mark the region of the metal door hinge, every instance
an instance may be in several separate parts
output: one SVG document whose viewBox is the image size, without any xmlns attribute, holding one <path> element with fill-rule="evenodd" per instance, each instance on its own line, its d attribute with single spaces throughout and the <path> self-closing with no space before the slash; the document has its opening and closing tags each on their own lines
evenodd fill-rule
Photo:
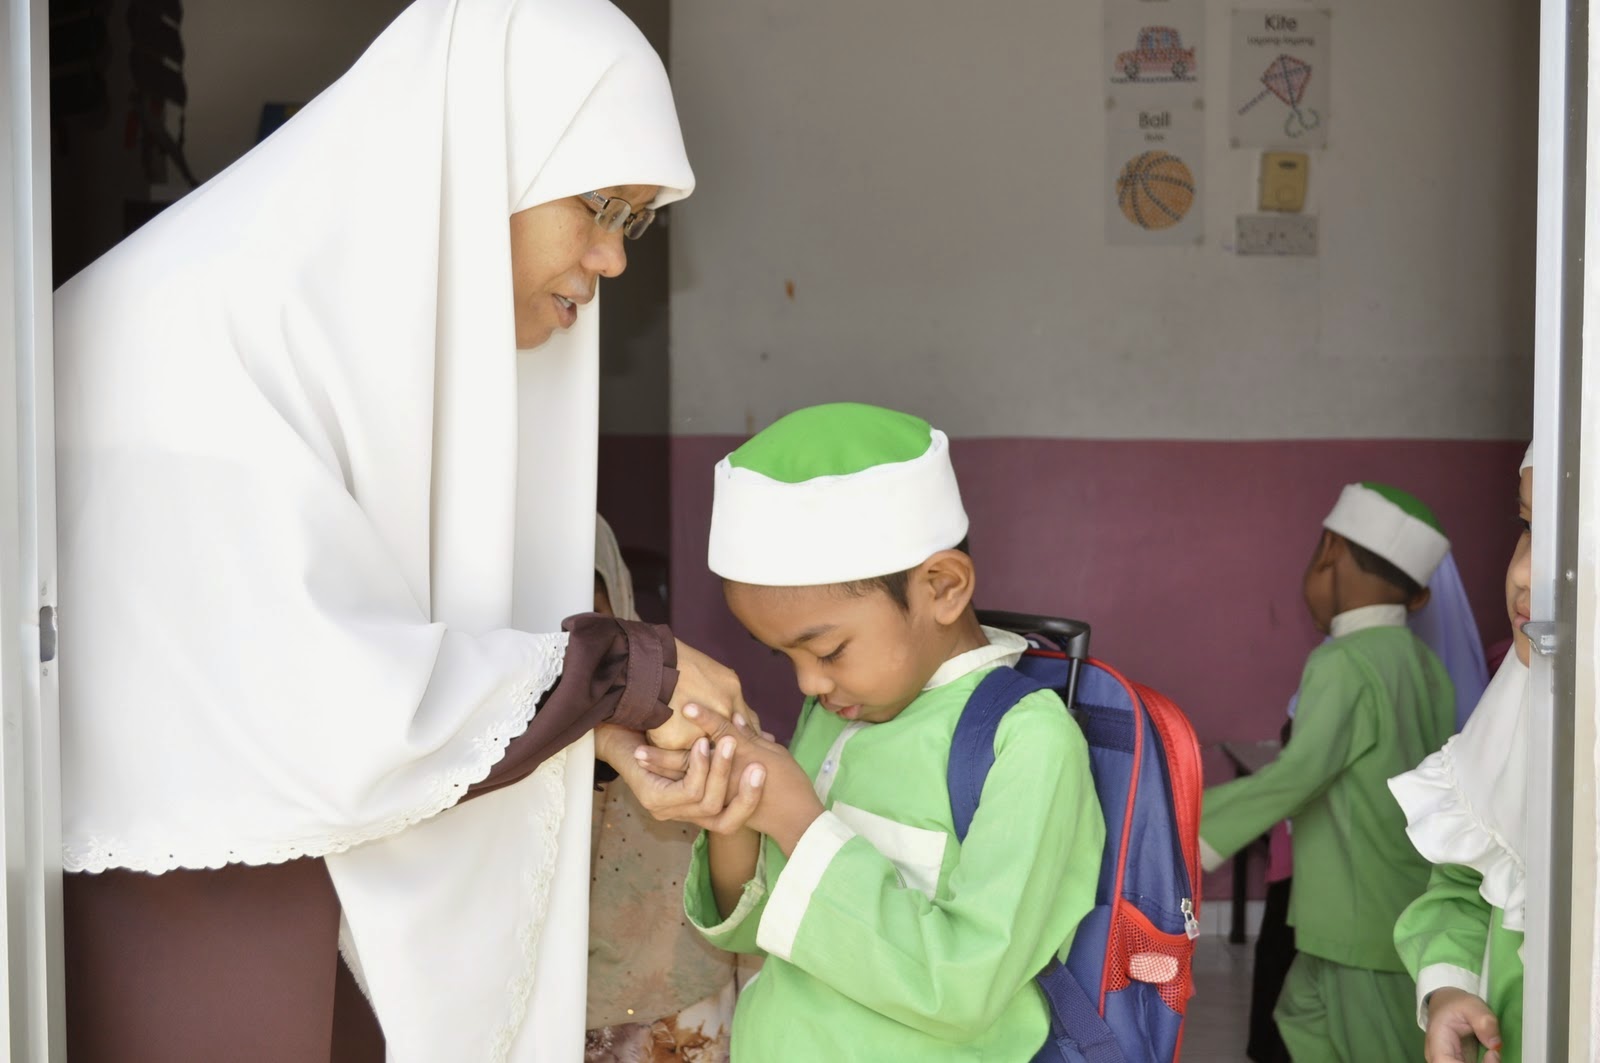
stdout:
<svg viewBox="0 0 1600 1063">
<path fill-rule="evenodd" d="M 1561 624 L 1556 621 L 1530 621 L 1522 625 L 1521 631 L 1529 638 L 1532 650 L 1540 656 L 1548 657 L 1553 656 L 1566 647 L 1565 633 Z"/>
</svg>

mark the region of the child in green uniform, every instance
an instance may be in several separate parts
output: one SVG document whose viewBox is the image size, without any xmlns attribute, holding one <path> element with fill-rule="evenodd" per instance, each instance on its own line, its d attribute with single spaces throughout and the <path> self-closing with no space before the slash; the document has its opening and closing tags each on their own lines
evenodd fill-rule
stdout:
<svg viewBox="0 0 1600 1063">
<path fill-rule="evenodd" d="M 1529 640 L 1520 627 L 1529 620 L 1532 473 L 1531 446 L 1520 473 L 1519 508 L 1524 530 L 1508 568 L 1506 584 L 1507 611 L 1512 624 L 1513 646 L 1463 731 L 1413 771 L 1391 780 L 1390 786 L 1409 822 L 1408 833 L 1419 852 L 1434 864 L 1427 891 L 1405 910 L 1394 931 L 1396 947 L 1416 981 L 1417 1016 L 1426 1031 L 1428 1058 L 1436 1062 L 1476 1060 L 1473 1040 L 1488 1049 L 1484 1063 L 1520 1063 L 1523 966 L 1520 951 L 1523 940 L 1525 895 L 1524 864 L 1519 851 L 1526 807 Z"/>
<path fill-rule="evenodd" d="M 685 885 L 686 913 L 714 944 L 766 956 L 762 970 L 738 999 L 732 1037 L 734 1061 L 1030 1061 L 1046 1039 L 1049 1012 L 1032 978 L 1052 957 L 1065 956 L 1080 920 L 1093 905 L 1105 834 L 1083 736 L 1055 693 L 1033 692 L 1006 715 L 995 741 L 995 760 L 966 840 L 956 839 L 945 775 L 953 732 L 966 702 L 985 673 L 1016 661 L 1026 646 L 1019 637 L 979 626 L 972 605 L 976 575 L 963 545 L 968 529 L 944 435 L 915 417 L 862 405 L 840 404 L 799 410 L 756 436 L 717 465 L 709 564 L 724 580 L 728 605 L 753 637 L 790 659 L 805 701 L 789 753 L 747 730 L 691 753 L 689 782 L 703 779 L 707 814 Z"/>
<path fill-rule="evenodd" d="M 1427 602 L 1426 583 L 1450 546 L 1430 511 L 1417 498 L 1389 486 L 1369 483 L 1347 485 L 1328 519 L 1303 583 L 1307 605 L 1318 628 L 1333 637 L 1309 656 L 1299 691 L 1294 737 L 1278 760 L 1252 776 L 1206 790 L 1200 833 L 1203 862 L 1211 870 L 1284 817 L 1293 823 L 1296 868 L 1288 910 L 1298 949 L 1273 1016 L 1296 1063 L 1330 1061 L 1397 1062 L 1422 1058 L 1422 1039 L 1415 1022 L 1412 985 L 1392 941 L 1394 919 L 1427 885 L 1428 867 L 1406 838 L 1404 818 L 1387 791 L 1386 780 L 1438 749 L 1454 730 L 1454 692 L 1444 665 L 1406 626 L 1406 614 Z"/>
</svg>

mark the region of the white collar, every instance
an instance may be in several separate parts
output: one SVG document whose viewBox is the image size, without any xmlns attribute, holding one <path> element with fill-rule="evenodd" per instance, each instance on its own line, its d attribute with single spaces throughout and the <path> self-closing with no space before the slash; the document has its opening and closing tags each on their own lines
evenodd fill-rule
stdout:
<svg viewBox="0 0 1600 1063">
<path fill-rule="evenodd" d="M 1015 665 L 1029 646 L 1022 636 L 1010 632 L 985 626 L 982 630 L 988 639 L 988 645 L 964 652 L 946 661 L 927 682 L 923 690 L 928 691 L 947 684 L 985 667 L 996 665 Z"/>
<path fill-rule="evenodd" d="M 1350 610 L 1333 617 L 1330 626 L 1330 636 L 1337 638 L 1371 628 L 1386 627 L 1406 627 L 1407 611 L 1406 606 L 1378 604 Z"/>
</svg>

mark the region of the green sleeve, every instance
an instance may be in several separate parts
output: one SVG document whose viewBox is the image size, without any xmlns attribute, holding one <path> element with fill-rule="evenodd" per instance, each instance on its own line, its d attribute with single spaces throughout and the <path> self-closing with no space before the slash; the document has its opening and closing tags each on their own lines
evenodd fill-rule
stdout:
<svg viewBox="0 0 1600 1063">
<path fill-rule="evenodd" d="M 1371 718 L 1371 695 L 1357 666 L 1347 661 L 1334 643 L 1315 650 L 1309 659 L 1301 682 L 1293 739 L 1276 760 L 1254 774 L 1205 790 L 1200 834 L 1204 844 L 1219 858 L 1230 856 L 1323 794 L 1352 763 L 1374 746 L 1377 737 Z"/>
<path fill-rule="evenodd" d="M 995 739 L 996 756 L 969 832 L 933 901 L 918 888 L 904 884 L 895 864 L 831 812 L 824 814 L 797 846 L 774 888 L 762 921 L 759 940 L 770 954 L 784 958 L 850 999 L 890 1019 L 939 1039 L 963 1042 L 988 1029 L 1051 957 L 1067 948 L 1079 922 L 1094 904 L 1105 829 L 1093 786 L 1084 737 L 1053 694 L 1031 695 L 1008 713 Z"/>
<path fill-rule="evenodd" d="M 1479 892 L 1481 876 L 1471 869 L 1456 865 L 1434 865 L 1426 891 L 1403 911 L 1394 930 L 1395 947 L 1407 969 L 1420 984 L 1422 974 L 1431 968 L 1448 967 L 1471 978 L 1470 984 L 1460 986 L 1475 992 L 1489 936 L 1492 909 Z M 1444 984 L 1461 985 L 1453 980 Z"/>
<path fill-rule="evenodd" d="M 761 914 L 767 903 L 768 892 L 765 880 L 766 838 L 762 839 L 762 850 L 754 876 L 745 884 L 735 911 L 723 920 L 712 887 L 709 865 L 707 833 L 703 830 L 693 844 L 691 862 L 685 878 L 684 899 L 686 917 L 713 946 L 730 952 L 759 953 L 756 936 Z"/>
</svg>

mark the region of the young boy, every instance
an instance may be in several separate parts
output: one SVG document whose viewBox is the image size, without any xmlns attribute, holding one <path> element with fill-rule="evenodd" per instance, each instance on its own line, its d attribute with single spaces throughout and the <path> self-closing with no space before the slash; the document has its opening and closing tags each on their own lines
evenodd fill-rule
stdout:
<svg viewBox="0 0 1600 1063">
<path fill-rule="evenodd" d="M 1055 693 L 1031 693 L 1005 717 L 995 741 L 995 761 L 965 842 L 956 840 L 945 776 L 952 736 L 965 704 L 985 673 L 1018 660 L 1024 640 L 979 625 L 973 609 L 974 565 L 963 549 L 968 527 L 944 435 L 915 417 L 869 406 L 838 404 L 799 410 L 757 435 L 717 465 L 709 559 L 733 612 L 755 638 L 791 660 L 805 700 L 790 754 L 746 732 L 737 754 L 762 762 L 737 778 L 761 790 L 753 812 L 735 796 L 723 820 L 698 840 L 684 890 L 688 917 L 720 948 L 765 954 L 764 968 L 738 999 L 732 1041 L 734 1061 L 1030 1060 L 1046 1039 L 1049 1012 L 1032 979 L 1054 956 L 1065 956 L 1079 921 L 1093 905 L 1105 833 L 1081 733 Z M 734 740 L 724 738 L 715 755 L 725 779 L 732 772 Z"/>
<path fill-rule="evenodd" d="M 1299 949 L 1273 1013 L 1290 1056 L 1297 1062 L 1421 1060 L 1424 1047 L 1415 1017 L 1412 983 L 1393 945 L 1395 919 L 1427 886 L 1429 867 L 1406 839 L 1404 815 L 1388 793 L 1387 778 L 1414 766 L 1444 743 L 1454 731 L 1455 697 L 1447 671 L 1432 651 L 1406 628 L 1406 615 L 1427 602 L 1426 583 L 1450 547 L 1431 511 L 1413 496 L 1396 488 L 1371 483 L 1347 485 L 1329 518 L 1304 579 L 1304 597 L 1317 628 L 1333 638 L 1311 653 L 1300 685 L 1294 736 L 1278 760 L 1254 775 L 1206 790 L 1200 834 L 1203 862 L 1209 871 L 1284 817 L 1293 821 L 1295 870 L 1288 913 Z"/>
</svg>

